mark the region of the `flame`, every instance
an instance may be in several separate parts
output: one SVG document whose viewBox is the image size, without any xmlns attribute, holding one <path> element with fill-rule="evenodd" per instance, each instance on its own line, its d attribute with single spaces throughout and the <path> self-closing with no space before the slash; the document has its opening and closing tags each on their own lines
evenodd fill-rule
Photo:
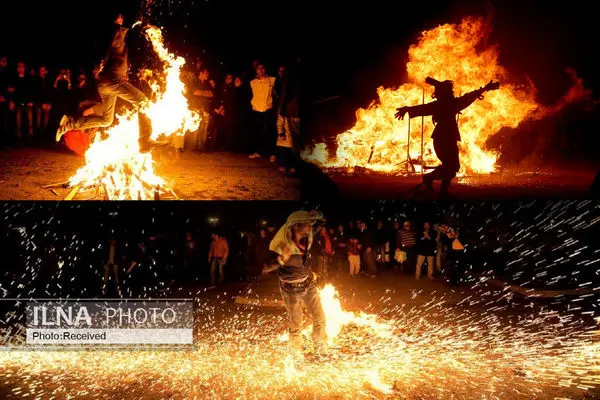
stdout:
<svg viewBox="0 0 600 400">
<path fill-rule="evenodd" d="M 150 153 L 141 153 L 139 145 L 139 118 L 137 112 L 129 111 L 117 116 L 117 123 L 105 132 L 105 138 L 97 136 L 85 155 L 86 165 L 77 171 L 70 181 L 71 186 L 91 187 L 102 186 L 106 192 L 107 198 L 121 200 L 152 199 L 157 186 L 163 193 L 166 188 L 166 182 L 154 173 L 154 162 Z M 140 107 L 139 112 L 143 114 L 151 121 L 152 129 L 151 140 L 156 141 L 160 138 L 181 137 L 187 132 L 199 129 L 200 115 L 190 109 L 185 94 L 185 87 L 180 77 L 185 60 L 170 53 L 164 44 L 164 40 L 160 28 L 150 26 L 145 31 L 146 38 L 150 41 L 155 52 L 161 61 L 163 69 L 161 81 L 155 80 L 149 82 L 153 92 L 152 99 Z"/>
<path fill-rule="evenodd" d="M 460 24 L 446 24 L 422 33 L 417 43 L 409 47 L 408 82 L 397 88 L 378 88 L 378 100 L 365 109 L 359 109 L 356 114 L 357 120 L 353 128 L 337 136 L 337 149 L 335 157 L 330 157 L 325 143 L 319 143 L 312 149 L 307 149 L 303 155 L 306 160 L 326 168 L 348 168 L 361 167 L 385 173 L 401 173 L 409 154 L 412 161 L 421 159 L 422 128 L 424 145 L 423 158 L 424 164 L 431 166 L 439 164 L 430 137 L 434 128 L 431 117 L 425 117 L 423 126 L 421 118 L 399 121 L 394 118 L 396 108 L 430 102 L 433 89 L 425 84 L 426 77 L 430 76 L 441 81 L 453 80 L 456 96 L 481 88 L 491 80 L 499 80 L 501 84 L 500 90 L 486 93 L 484 100 L 478 100 L 459 116 L 459 126 L 462 140 L 459 144 L 462 166 L 459 175 L 478 173 L 490 173 L 494 171 L 499 154 L 486 148 L 486 141 L 504 127 L 515 128 L 526 119 L 539 119 L 547 114 L 546 109 L 535 101 L 536 89 L 530 81 L 521 84 L 511 83 L 508 72 L 498 63 L 499 52 L 497 46 L 485 46 L 490 30 L 482 18 L 465 17 Z"/>
<path fill-rule="evenodd" d="M 385 322 L 379 322 L 376 315 L 366 313 L 362 311 L 357 314 L 353 312 L 343 310 L 340 301 L 337 289 L 332 284 L 328 284 L 319 290 L 319 296 L 326 318 L 326 329 L 329 345 L 334 345 L 337 338 L 344 327 L 351 324 L 369 329 L 376 335 L 383 338 L 390 338 L 393 334 L 393 326 Z M 313 326 L 308 326 L 302 331 L 303 335 L 308 336 Z M 280 341 L 286 341 L 290 338 L 287 333 L 280 336 Z"/>
</svg>

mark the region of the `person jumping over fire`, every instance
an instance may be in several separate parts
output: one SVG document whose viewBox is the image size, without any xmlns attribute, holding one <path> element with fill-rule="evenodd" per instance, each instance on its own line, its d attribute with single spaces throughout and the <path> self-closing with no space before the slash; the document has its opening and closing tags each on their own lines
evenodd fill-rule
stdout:
<svg viewBox="0 0 600 400">
<path fill-rule="evenodd" d="M 301 331 L 303 326 L 303 318 L 302 305 L 306 307 L 311 316 L 313 324 L 312 337 L 315 356 L 323 356 L 327 354 L 326 319 L 317 289 L 317 276 L 311 269 L 310 249 L 312 245 L 315 227 L 322 219 L 322 215 L 317 212 L 298 211 L 293 213 L 288 217 L 287 221 L 275 236 L 270 245 L 270 251 L 277 254 L 277 265 L 263 269 L 263 275 L 277 270 L 281 294 L 288 314 L 290 346 L 294 357 L 303 358 L 303 340 Z"/>
<path fill-rule="evenodd" d="M 62 117 L 56 136 L 56 141 L 59 142 L 63 135 L 72 130 L 82 130 L 94 128 L 105 128 L 111 126 L 114 120 L 116 101 L 118 97 L 138 108 L 147 100 L 147 96 L 128 81 L 128 75 L 129 65 L 126 38 L 130 29 L 123 26 L 124 18 L 120 12 L 115 19 L 109 46 L 104 58 L 94 72 L 94 75 L 98 81 L 98 89 L 102 102 L 102 110 L 101 115 L 95 115 L 83 116 L 78 119 L 66 115 Z M 143 23 L 139 21 L 134 24 L 132 29 Z"/>
<path fill-rule="evenodd" d="M 442 164 L 423 177 L 423 182 L 418 188 L 433 194 L 433 181 L 442 180 L 439 195 L 441 199 L 449 196 L 448 192 L 450 184 L 460 169 L 460 164 L 458 143 L 461 139 L 456 116 L 478 99 L 482 99 L 485 92 L 498 89 L 500 83 L 490 81 L 486 86 L 459 97 L 454 96 L 454 83 L 448 80 L 441 82 L 429 77 L 425 81 L 436 88 L 433 97 L 436 101 L 427 104 L 412 106 L 406 106 L 398 108 L 395 117 L 400 120 L 404 119 L 405 114 L 409 113 L 409 118 L 432 115 L 435 128 L 432 135 L 435 153 Z"/>
</svg>

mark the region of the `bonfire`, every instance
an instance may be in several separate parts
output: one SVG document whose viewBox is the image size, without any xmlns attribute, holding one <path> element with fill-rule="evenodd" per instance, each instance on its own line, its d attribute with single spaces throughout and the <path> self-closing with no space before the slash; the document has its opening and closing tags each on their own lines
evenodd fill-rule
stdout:
<svg viewBox="0 0 600 400">
<path fill-rule="evenodd" d="M 410 47 L 407 67 L 408 81 L 397 88 L 378 88 L 378 99 L 368 107 L 357 111 L 355 126 L 335 138 L 336 152 L 333 156 L 325 143 L 319 143 L 304 151 L 303 158 L 326 169 L 332 168 L 352 170 L 357 167 L 388 174 L 402 174 L 411 169 L 405 167 L 410 163 L 415 167 L 415 172 L 421 172 L 425 166 L 436 166 L 439 162 L 433 150 L 433 143 L 430 137 L 434 128 L 431 117 L 400 121 L 394 118 L 397 107 L 416 105 L 432 101 L 433 88 L 424 83 L 428 75 L 441 81 L 452 80 L 455 85 L 456 96 L 478 89 L 490 81 L 501 81 L 500 90 L 490 92 L 459 115 L 459 124 L 462 140 L 459 144 L 462 168 L 459 175 L 492 173 L 497 169 L 498 153 L 486 147 L 487 140 L 504 128 L 516 128 L 525 121 L 542 118 L 557 111 L 565 105 L 585 95 L 581 81 L 573 74 L 574 86 L 555 107 L 544 107 L 536 101 L 536 88 L 530 79 L 517 83 L 505 68 L 499 64 L 499 48 L 494 45 L 486 45 L 490 30 L 487 21 L 481 18 L 466 17 L 460 24 L 446 24 L 422 33 L 417 43 Z"/>
<path fill-rule="evenodd" d="M 166 181 L 154 173 L 154 161 L 151 153 L 140 152 L 139 142 L 139 113 L 134 111 L 129 111 L 117 116 L 117 123 L 101 135 L 97 135 L 85 154 L 86 163 L 69 181 L 70 186 L 83 188 L 100 187 L 108 199 L 119 200 L 140 200 L 154 199 L 157 194 L 174 193 L 168 186 Z M 151 121 L 152 129 L 151 140 L 167 139 L 180 140 L 188 132 L 198 129 L 201 119 L 199 114 L 191 110 L 185 95 L 185 86 L 181 79 L 181 71 L 185 63 L 185 59 L 174 55 L 165 47 L 161 29 L 151 26 L 145 29 L 145 34 L 162 64 L 163 70 L 154 75 L 162 77 L 160 81 L 156 79 L 149 82 L 153 92 L 152 99 L 138 111 L 143 114 Z"/>
</svg>

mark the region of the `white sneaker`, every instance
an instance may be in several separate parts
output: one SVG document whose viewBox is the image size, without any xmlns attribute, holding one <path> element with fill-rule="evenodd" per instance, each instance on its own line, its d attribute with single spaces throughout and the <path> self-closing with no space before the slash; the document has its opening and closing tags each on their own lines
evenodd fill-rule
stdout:
<svg viewBox="0 0 600 400">
<path fill-rule="evenodd" d="M 59 126 L 57 130 L 55 140 L 56 138 L 56 142 L 60 142 L 61 139 L 64 134 L 71 130 L 72 130 L 72 126 L 74 121 L 73 118 L 66 115 L 64 115 L 61 119 Z"/>
<path fill-rule="evenodd" d="M 248 157 L 251 159 L 256 159 L 261 157 L 260 154 L 256 153 L 253 154 Z"/>
</svg>

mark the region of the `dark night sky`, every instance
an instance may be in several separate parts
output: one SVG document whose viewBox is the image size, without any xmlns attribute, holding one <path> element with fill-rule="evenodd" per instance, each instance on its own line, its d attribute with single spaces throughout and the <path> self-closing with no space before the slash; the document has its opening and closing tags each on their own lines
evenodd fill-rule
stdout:
<svg viewBox="0 0 600 400">
<path fill-rule="evenodd" d="M 284 36 L 277 28 L 277 21 L 274 17 L 275 2 L 270 0 L 261 2 L 261 8 L 252 2 L 223 0 L 154 0 L 151 10 L 151 22 L 164 28 L 169 48 L 181 55 L 191 54 L 201 56 L 214 66 L 221 62 L 236 69 L 248 67 L 254 57 L 266 61 L 274 73 L 275 64 L 294 55 L 298 46 L 295 37 Z M 11 2 L 11 12 L 3 12 L 1 18 L 5 20 L 0 25 L 0 32 L 3 38 L 0 51 L 16 58 L 22 58 L 33 64 L 42 62 L 58 66 L 86 66 L 91 62 L 96 62 L 99 57 L 90 45 L 100 38 L 102 30 L 112 22 L 115 11 L 123 11 L 126 16 L 126 24 L 131 24 L 141 4 L 140 0 L 104 0 L 100 2 L 84 2 L 73 0 L 55 0 L 57 1 L 31 2 L 21 1 Z M 290 14 L 286 22 L 287 29 L 293 33 L 298 20 L 296 14 Z M 132 57 L 139 56 L 132 48 Z"/>
</svg>

